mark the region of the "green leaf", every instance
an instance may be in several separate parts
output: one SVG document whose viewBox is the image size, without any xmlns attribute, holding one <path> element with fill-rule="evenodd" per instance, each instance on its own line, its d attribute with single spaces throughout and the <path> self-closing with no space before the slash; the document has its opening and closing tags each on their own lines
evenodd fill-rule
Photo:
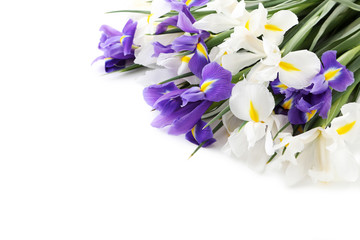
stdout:
<svg viewBox="0 0 360 240">
<path fill-rule="evenodd" d="M 355 4 L 355 3 L 349 0 L 333 0 L 333 1 L 343 4 L 348 7 L 356 11 L 360 11 L 360 6 L 359 4 Z"/>
<path fill-rule="evenodd" d="M 230 31 L 226 31 L 215 36 L 206 41 L 206 44 L 208 48 L 209 53 L 210 51 L 213 47 L 217 46 L 222 43 L 225 39 L 230 37 L 230 35 L 235 31 L 233 30 L 228 30 Z"/>
<path fill-rule="evenodd" d="M 327 15 L 335 5 L 335 2 L 331 1 L 325 1 L 317 7 L 294 28 L 291 30 L 285 39 L 285 44 L 282 49 L 284 55 L 294 50 L 297 50 L 301 48 L 301 45 L 307 37 L 311 31 L 317 24 L 317 23 Z"/>
<path fill-rule="evenodd" d="M 119 13 L 135 13 L 144 14 L 148 15 L 151 14 L 151 11 L 139 10 L 116 10 L 118 11 L 114 11 L 106 12 L 106 14 Z"/>
<path fill-rule="evenodd" d="M 339 5 L 339 6 L 335 8 L 335 9 L 325 21 L 322 25 L 320 29 L 314 39 L 309 50 L 312 51 L 314 51 L 313 50 L 321 37 L 326 33 L 330 32 L 332 30 L 340 24 L 341 24 L 342 20 L 347 17 L 345 13 L 347 13 L 348 8 L 347 7 L 343 5 Z"/>
<path fill-rule="evenodd" d="M 177 76 L 164 81 L 160 83 L 159 84 L 159 85 L 163 84 L 177 80 L 187 77 L 189 77 L 195 75 L 191 72 L 187 73 L 180 75 Z"/>
<path fill-rule="evenodd" d="M 210 121 L 207 123 L 203 129 L 204 129 L 212 124 L 218 120 L 222 118 L 222 116 L 229 112 L 230 110 L 230 106 L 228 106 L 225 108 Z"/>
</svg>

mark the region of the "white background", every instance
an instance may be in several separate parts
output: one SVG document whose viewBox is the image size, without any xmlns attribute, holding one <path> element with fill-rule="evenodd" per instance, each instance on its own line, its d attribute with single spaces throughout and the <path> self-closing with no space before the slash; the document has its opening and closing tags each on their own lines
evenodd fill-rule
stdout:
<svg viewBox="0 0 360 240">
<path fill-rule="evenodd" d="M 0 105 L 0 240 L 21 239 L 63 239 L 140 240 L 155 239 L 159 240 L 240 239 L 312 240 L 359 239 L 360 184 L 330 185 L 301 184 L 295 187 L 287 187 L 280 175 L 253 173 L 242 161 L 230 158 L 220 151 L 223 141 L 218 142 L 213 148 L 202 150 L 192 159 L 187 159 L 195 147 L 181 137 L 169 136 L 165 131 L 152 128 L 149 124 L 155 115 L 142 99 L 142 89 L 145 84 L 139 73 L 131 74 L 102 76 L 97 65 L 90 67 L 91 61 L 100 54 L 96 48 L 100 34 L 97 29 L 104 23 L 120 28 L 125 20 L 122 15 L 104 15 L 103 12 L 124 8 L 130 1 L 33 1 L 8 1 L 2 4 L 0 11 L 1 40 Z"/>
</svg>

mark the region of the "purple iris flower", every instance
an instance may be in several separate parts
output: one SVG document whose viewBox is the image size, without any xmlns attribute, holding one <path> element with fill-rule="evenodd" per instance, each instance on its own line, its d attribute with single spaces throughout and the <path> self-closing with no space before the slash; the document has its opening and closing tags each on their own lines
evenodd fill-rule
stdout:
<svg viewBox="0 0 360 240">
<path fill-rule="evenodd" d="M 194 102 L 202 100 L 206 100 L 214 102 L 219 102 L 226 99 L 230 98 L 232 89 L 234 85 L 231 82 L 232 76 L 231 72 L 225 69 L 215 62 L 212 62 L 204 67 L 202 71 L 202 79 L 200 83 L 199 87 L 193 87 L 188 90 L 181 95 L 183 102 L 183 106 L 190 102 Z"/>
<path fill-rule="evenodd" d="M 352 85 L 354 82 L 354 74 L 336 60 L 336 51 L 328 51 L 323 54 L 321 58 L 323 65 L 320 73 L 315 77 L 313 86 L 311 91 L 316 93 L 321 92 L 325 90 L 326 92 L 326 88 L 330 87 L 339 92 L 342 92 L 346 90 L 348 86 Z"/>
<path fill-rule="evenodd" d="M 284 110 L 288 111 L 288 117 L 291 124 L 306 124 L 317 112 L 323 119 L 327 118 L 328 113 L 331 107 L 332 99 L 332 89 L 341 92 L 345 91 L 354 81 L 353 73 L 347 69 L 336 60 L 336 51 L 327 51 L 321 57 L 323 65 L 319 74 L 315 76 L 310 86 L 304 89 L 300 90 L 289 88 L 283 84 L 277 79 L 271 83 L 274 94 L 281 94 L 285 95 L 285 99 L 281 105 Z"/>
<path fill-rule="evenodd" d="M 213 138 L 213 133 L 210 127 L 211 126 L 209 126 L 204 129 L 203 129 L 206 125 L 207 123 L 201 120 L 200 120 L 185 136 L 187 140 L 197 145 L 199 145 L 205 142 L 203 146 L 204 147 L 210 146 L 212 144 L 217 141 Z"/>
<path fill-rule="evenodd" d="M 206 39 L 211 35 L 207 32 L 202 32 L 202 33 L 190 36 L 185 35 L 181 36 L 174 40 L 172 44 L 172 48 L 175 52 L 190 51 L 194 54 L 189 62 L 189 68 L 197 77 L 201 78 L 202 71 L 205 66 L 210 63 L 210 59 L 208 53 L 208 49 L 205 43 L 205 39 Z"/>
<path fill-rule="evenodd" d="M 230 97 L 233 84 L 230 82 L 232 77 L 230 72 L 224 69 L 216 63 L 210 63 L 203 69 L 203 78 L 200 84 L 200 87 L 195 87 L 188 89 L 178 89 L 174 83 L 172 82 L 160 85 L 153 85 L 144 89 L 143 93 L 145 101 L 156 110 L 160 111 L 160 115 L 157 116 L 152 123 L 153 127 L 162 128 L 170 125 L 169 133 L 176 135 L 184 134 L 190 131 L 200 120 L 202 116 L 211 105 L 212 103 L 224 100 Z"/>
<path fill-rule="evenodd" d="M 105 67 L 106 72 L 110 72 L 118 70 L 124 68 L 127 64 L 131 62 L 135 59 L 133 47 L 133 41 L 137 25 L 137 23 L 130 19 L 125 25 L 122 32 L 119 31 L 109 26 L 105 25 L 101 26 L 100 31 L 104 32 L 103 33 L 100 39 L 100 44 L 99 42 L 98 48 L 103 51 L 103 55 L 95 59 L 94 62 L 100 60 L 106 60 Z"/>
<path fill-rule="evenodd" d="M 181 96 L 188 89 L 178 89 L 175 84 L 171 82 L 171 83 L 160 85 L 154 85 L 144 89 L 144 97 L 147 103 L 155 109 L 160 111 L 160 115 L 157 116 L 152 123 L 152 127 L 162 128 L 166 126 L 170 126 L 169 134 L 177 135 L 184 134 L 190 131 L 201 118 L 202 116 L 210 106 L 213 103 L 210 101 L 202 101 L 192 102 L 184 106 Z"/>
</svg>

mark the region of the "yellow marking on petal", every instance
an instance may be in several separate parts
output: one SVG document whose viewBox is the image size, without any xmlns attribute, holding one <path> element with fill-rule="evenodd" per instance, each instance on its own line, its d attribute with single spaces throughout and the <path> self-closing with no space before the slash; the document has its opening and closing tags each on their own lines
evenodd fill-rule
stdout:
<svg viewBox="0 0 360 240">
<path fill-rule="evenodd" d="M 347 124 L 342 127 L 341 127 L 336 130 L 339 135 L 343 135 L 349 132 L 354 126 L 356 122 L 355 120 L 354 122 Z"/>
<path fill-rule="evenodd" d="M 282 107 L 285 109 L 289 110 L 290 109 L 292 105 L 293 99 L 292 98 L 283 103 Z"/>
<path fill-rule="evenodd" d="M 200 91 L 203 92 L 207 91 L 211 84 L 215 82 L 217 80 L 213 80 L 209 81 L 205 81 L 201 86 L 201 87 Z"/>
<path fill-rule="evenodd" d="M 124 35 L 120 38 L 120 43 L 124 42 L 122 41 L 128 36 Z"/>
<path fill-rule="evenodd" d="M 103 59 L 105 60 L 111 60 L 113 58 L 109 57 L 107 58 Z"/>
<path fill-rule="evenodd" d="M 223 55 L 223 56 L 228 55 L 228 52 L 226 50 Z"/>
<path fill-rule="evenodd" d="M 311 112 L 307 113 L 306 112 L 307 121 L 311 120 L 314 116 L 316 114 L 317 110 L 312 110 Z"/>
<path fill-rule="evenodd" d="M 275 87 L 280 88 L 285 90 L 289 88 L 284 84 L 280 84 Z"/>
<path fill-rule="evenodd" d="M 155 14 L 149 14 L 147 20 L 148 25 L 150 22 L 151 17 Z"/>
<path fill-rule="evenodd" d="M 181 61 L 186 63 L 190 63 L 188 62 L 192 59 L 188 56 L 185 56 L 181 58 Z"/>
<path fill-rule="evenodd" d="M 326 81 L 333 80 L 338 74 L 341 70 L 341 68 L 337 69 L 328 71 L 324 74 L 325 78 Z"/>
<path fill-rule="evenodd" d="M 250 101 L 250 111 L 249 109 L 250 118 L 255 122 L 259 122 L 259 116 L 257 111 L 254 106 L 252 101 Z"/>
<path fill-rule="evenodd" d="M 282 68 L 284 70 L 289 72 L 294 71 L 301 71 L 300 69 L 296 68 L 293 64 L 281 61 L 279 64 L 280 68 Z"/>
<path fill-rule="evenodd" d="M 191 130 L 192 135 L 196 141 L 195 132 L 196 124 Z"/>
<path fill-rule="evenodd" d="M 187 6 L 189 6 L 192 1 L 193 0 L 187 0 L 186 3 Z"/>
<path fill-rule="evenodd" d="M 250 26 L 249 27 L 250 23 L 250 19 L 246 22 L 245 27 L 246 29 L 250 31 L 250 28 L 249 30 Z"/>
<path fill-rule="evenodd" d="M 208 55 L 205 47 L 200 43 L 197 44 L 197 49 L 201 54 L 205 56 L 208 61 Z"/>
<path fill-rule="evenodd" d="M 278 26 L 270 24 L 266 24 L 265 27 L 265 29 L 272 31 L 282 31 L 284 30 L 278 27 Z"/>
</svg>

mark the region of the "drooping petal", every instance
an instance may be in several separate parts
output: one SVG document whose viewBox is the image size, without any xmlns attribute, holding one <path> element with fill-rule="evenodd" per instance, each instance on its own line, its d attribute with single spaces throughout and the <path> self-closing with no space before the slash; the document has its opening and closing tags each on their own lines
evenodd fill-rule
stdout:
<svg viewBox="0 0 360 240">
<path fill-rule="evenodd" d="M 243 120 L 248 121 L 258 122 L 263 121 L 271 114 L 275 106 L 274 97 L 264 85 L 255 83 L 251 83 L 243 81 L 235 85 L 232 91 L 232 95 L 230 98 L 230 108 L 234 115 Z"/>
<path fill-rule="evenodd" d="M 125 26 L 123 30 L 124 35 L 123 36 L 121 40 L 120 38 L 120 41 L 124 47 L 124 51 L 125 55 L 127 55 L 131 54 L 132 50 L 133 42 L 136 29 L 137 25 L 137 22 L 135 22 L 130 19 L 129 19 Z"/>
<path fill-rule="evenodd" d="M 336 51 L 328 51 L 324 53 L 323 52 L 322 59 L 321 57 L 324 67 L 324 73 L 325 81 L 327 81 L 329 85 L 330 86 L 337 91 L 342 92 L 346 90 L 348 86 L 350 86 L 354 81 L 354 76 L 352 72 L 347 69 L 336 60 Z"/>
<path fill-rule="evenodd" d="M 204 129 L 203 129 L 206 125 L 207 123 L 201 120 L 186 134 L 186 139 L 195 144 L 198 145 L 203 144 L 201 143 L 205 142 L 203 146 L 204 147 L 210 146 L 212 144 L 216 141 L 213 137 L 213 134 L 211 129 L 210 126 L 209 126 Z"/>
<path fill-rule="evenodd" d="M 279 64 L 279 80 L 286 85 L 293 88 L 300 89 L 304 88 L 310 85 L 313 78 L 320 72 L 321 68 L 321 64 L 318 58 L 315 53 L 305 50 L 301 50 L 299 51 L 291 52 L 281 59 L 281 61 Z"/>
<path fill-rule="evenodd" d="M 177 15 L 175 16 L 173 16 L 168 18 L 164 20 L 159 24 L 157 26 L 155 34 L 158 34 L 156 35 L 163 33 L 167 30 L 169 26 L 177 26 L 177 24 L 179 16 Z"/>
<path fill-rule="evenodd" d="M 158 56 L 162 53 L 174 53 L 174 50 L 172 49 L 172 45 L 168 45 L 164 46 L 164 45 L 158 42 L 153 42 L 154 50 L 154 55 L 153 53 L 152 57 L 160 57 Z"/>
<path fill-rule="evenodd" d="M 231 83 L 232 76 L 230 72 L 221 67 L 218 63 L 214 62 L 207 65 L 203 68 L 202 75 L 202 80 L 200 83 L 200 91 L 204 93 L 206 99 L 210 101 L 217 102 L 228 99 L 230 97 L 232 88 L 235 85 Z"/>
<path fill-rule="evenodd" d="M 196 45 L 195 53 L 189 62 L 189 67 L 192 73 L 194 73 L 197 77 L 201 78 L 203 69 L 210 61 L 208 54 L 207 47 L 204 41 L 201 39 Z"/>
<path fill-rule="evenodd" d="M 199 42 L 199 36 L 197 35 L 190 36 L 186 35 L 184 35 L 177 38 L 176 38 L 172 44 L 172 50 L 173 48 L 176 52 L 187 51 L 194 51 L 194 50 Z"/>
<path fill-rule="evenodd" d="M 198 103 L 198 102 L 194 103 L 190 103 L 188 104 L 184 107 L 182 108 L 188 108 L 193 104 L 198 104 L 195 108 L 192 108 L 192 111 L 191 111 L 185 115 L 181 116 L 181 117 L 176 119 L 173 123 L 169 130 L 169 134 L 177 135 L 184 134 L 191 130 L 196 123 L 201 119 L 201 117 L 211 105 L 213 103 L 209 101 L 203 101 L 199 104 Z"/>
<path fill-rule="evenodd" d="M 143 92 L 144 99 L 147 104 L 153 107 L 156 101 L 162 96 L 172 91 L 179 90 L 173 82 L 169 82 L 171 83 L 168 83 L 160 85 L 152 85 L 144 89 Z"/>
<path fill-rule="evenodd" d="M 276 12 L 267 23 L 265 26 L 264 37 L 265 38 L 270 41 L 277 45 L 279 45 L 282 43 L 285 32 L 287 31 L 298 23 L 298 19 L 296 15 L 292 12 L 288 10 L 282 10 L 277 12 Z"/>
<path fill-rule="evenodd" d="M 180 12 L 179 15 L 178 19 L 177 26 L 178 27 L 185 32 L 192 33 L 199 33 L 199 31 L 195 26 L 194 28 L 193 23 L 184 12 Z"/>
</svg>

